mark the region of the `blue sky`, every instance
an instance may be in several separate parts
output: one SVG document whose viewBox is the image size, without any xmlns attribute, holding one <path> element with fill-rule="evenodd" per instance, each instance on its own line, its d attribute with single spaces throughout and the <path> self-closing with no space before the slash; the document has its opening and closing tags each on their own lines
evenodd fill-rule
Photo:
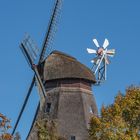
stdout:
<svg viewBox="0 0 140 140">
<path fill-rule="evenodd" d="M 108 38 L 110 42 L 109 48 L 116 48 L 116 53 L 115 58 L 111 59 L 111 63 L 108 67 L 108 78 L 106 82 L 100 86 L 93 86 L 93 90 L 99 111 L 103 103 L 107 105 L 112 103 L 118 91 L 125 92 L 125 88 L 132 84 L 139 85 L 140 81 L 139 73 L 140 71 L 140 49 L 139 45 L 140 39 L 140 0 L 119 0 L 115 1 L 109 0 L 104 1 L 102 0 L 64 0 L 62 9 L 62 13 L 60 21 L 58 25 L 58 31 L 55 37 L 53 48 L 69 54 L 77 58 L 81 62 L 91 68 L 90 60 L 92 56 L 87 54 L 86 49 L 87 47 L 91 48 L 95 48 L 92 42 L 92 38 L 97 38 L 102 45 L 104 38 Z M 7 0 L 1 0 L 0 9 L 0 65 L 1 63 L 0 72 L 0 111 L 12 120 L 12 125 L 14 125 L 28 88 L 33 74 L 23 56 L 19 48 L 19 45 L 25 33 L 29 33 L 34 40 L 35 40 L 39 47 L 41 47 L 48 22 L 52 5 L 55 0 L 41 0 L 43 1 L 26 0 L 22 1 L 16 0 L 11 1 Z M 17 129 L 21 134 L 23 140 L 24 140 L 28 132 L 39 98 L 35 87 L 33 92 Z"/>
</svg>

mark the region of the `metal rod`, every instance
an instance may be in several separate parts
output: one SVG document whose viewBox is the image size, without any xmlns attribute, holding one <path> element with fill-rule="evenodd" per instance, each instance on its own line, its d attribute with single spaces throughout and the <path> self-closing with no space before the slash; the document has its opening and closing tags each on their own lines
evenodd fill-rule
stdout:
<svg viewBox="0 0 140 140">
<path fill-rule="evenodd" d="M 103 54 L 97 67 L 95 71 L 95 75 L 97 71 L 98 70 L 103 59 L 107 51 L 107 48 L 103 53 Z"/>
<path fill-rule="evenodd" d="M 98 65 L 95 71 L 95 75 L 96 73 L 99 68 L 102 61 L 104 57 L 104 53 L 103 56 L 102 56 Z"/>
<path fill-rule="evenodd" d="M 107 74 L 106 76 L 107 69 L 106 62 L 107 57 L 105 53 L 105 61 L 104 66 L 105 64 L 105 70 L 104 75 L 105 73 L 104 77 L 105 81 L 106 79 Z"/>
</svg>

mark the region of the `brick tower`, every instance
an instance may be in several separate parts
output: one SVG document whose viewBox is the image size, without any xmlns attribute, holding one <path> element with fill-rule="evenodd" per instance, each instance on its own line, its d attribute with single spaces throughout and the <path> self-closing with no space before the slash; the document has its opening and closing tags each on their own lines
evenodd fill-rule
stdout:
<svg viewBox="0 0 140 140">
<path fill-rule="evenodd" d="M 37 115 L 35 119 L 35 121 L 41 116 L 45 117 L 49 117 L 49 119 L 56 120 L 57 120 L 57 128 L 59 135 L 64 137 L 68 140 L 88 140 L 88 131 L 87 131 L 89 124 L 89 120 L 92 114 L 93 115 L 97 115 L 97 109 L 94 97 L 92 91 L 91 87 L 95 82 L 95 78 L 93 74 L 90 69 L 89 69 L 84 65 L 79 62 L 74 58 L 68 55 L 58 51 L 53 51 L 44 61 L 39 67 L 40 74 L 43 81 L 47 96 L 42 110 L 39 109 Z M 34 124 L 33 125 L 29 134 L 27 138 L 29 140 L 38 140 Z"/>
</svg>

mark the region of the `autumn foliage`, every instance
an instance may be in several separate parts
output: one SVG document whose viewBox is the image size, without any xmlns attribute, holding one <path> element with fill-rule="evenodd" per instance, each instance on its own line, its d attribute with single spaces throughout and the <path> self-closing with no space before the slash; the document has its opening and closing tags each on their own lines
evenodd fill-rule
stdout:
<svg viewBox="0 0 140 140">
<path fill-rule="evenodd" d="M 92 117 L 90 123 L 89 136 L 90 134 L 90 140 L 140 140 L 140 87 L 136 87 L 132 86 L 128 88 L 127 87 L 125 96 L 124 96 L 120 93 L 117 95 L 113 104 L 106 107 L 102 105 L 101 114 L 99 117 Z"/>
<path fill-rule="evenodd" d="M 0 113 L 0 140 L 12 140 L 12 136 L 7 132 L 11 127 L 10 124 L 10 120 L 6 118 L 3 114 Z"/>
</svg>

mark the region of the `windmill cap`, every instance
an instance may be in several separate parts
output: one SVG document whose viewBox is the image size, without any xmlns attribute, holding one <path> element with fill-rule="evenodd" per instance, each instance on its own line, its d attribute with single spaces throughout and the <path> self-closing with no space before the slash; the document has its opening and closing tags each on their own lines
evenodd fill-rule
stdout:
<svg viewBox="0 0 140 140">
<path fill-rule="evenodd" d="M 95 77 L 91 70 L 89 68 L 77 61 L 77 59 L 69 55 L 62 52 L 57 51 L 53 51 L 39 66 L 39 71 L 41 76 L 45 82 L 52 80 L 69 79 L 82 79 L 88 81 L 86 82 L 94 83 L 96 82 Z"/>
</svg>

